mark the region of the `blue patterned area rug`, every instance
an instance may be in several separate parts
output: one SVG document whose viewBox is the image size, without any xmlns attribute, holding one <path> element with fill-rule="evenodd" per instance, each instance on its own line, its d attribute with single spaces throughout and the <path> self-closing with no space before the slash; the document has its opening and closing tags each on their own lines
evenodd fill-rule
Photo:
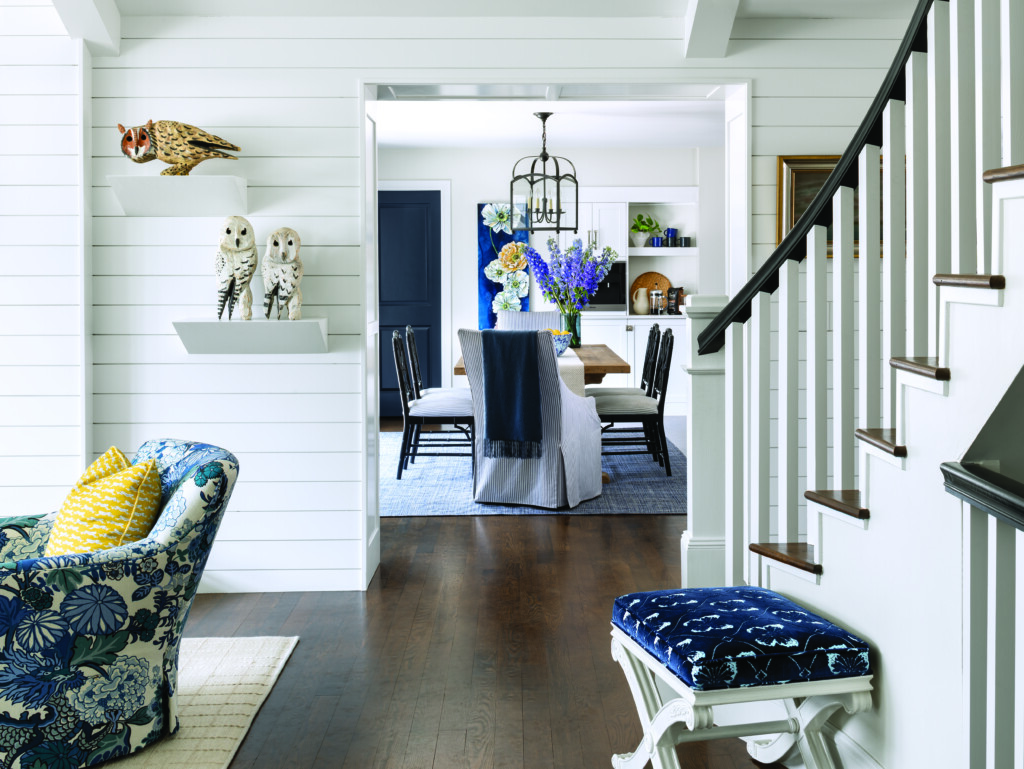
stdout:
<svg viewBox="0 0 1024 769">
<path fill-rule="evenodd" d="M 511 515 L 538 515 L 558 513 L 582 515 L 611 514 L 686 514 L 686 458 L 676 446 L 669 441 L 669 454 L 673 475 L 667 478 L 664 470 L 647 455 L 602 456 L 602 469 L 609 474 L 611 482 L 603 484 L 602 495 L 570 509 L 553 510 L 528 506 L 509 506 L 477 503 L 472 500 L 472 473 L 470 457 L 422 457 L 406 469 L 401 480 L 395 478 L 401 439 L 401 432 L 380 433 L 380 516 Z"/>
</svg>

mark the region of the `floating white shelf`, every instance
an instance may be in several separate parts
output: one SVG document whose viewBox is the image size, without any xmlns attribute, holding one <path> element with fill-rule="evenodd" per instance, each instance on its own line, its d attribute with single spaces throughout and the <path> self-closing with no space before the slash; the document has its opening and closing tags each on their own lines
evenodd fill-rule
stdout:
<svg viewBox="0 0 1024 769">
<path fill-rule="evenodd" d="M 630 256 L 669 256 L 674 257 L 683 256 L 695 257 L 699 256 L 699 249 L 696 247 L 630 247 L 628 251 Z"/>
<path fill-rule="evenodd" d="M 108 175 L 115 196 L 127 216 L 201 216 L 220 217 L 247 214 L 247 181 L 243 177 L 226 175 L 163 176 L 119 175 Z"/>
<path fill-rule="evenodd" d="M 193 319 L 173 321 L 176 332 L 189 354 L 246 354 L 325 353 L 328 349 L 327 338 L 328 318 L 314 317 L 297 320 L 267 320 L 259 317 L 249 321 L 233 320 L 201 320 Z"/>
</svg>

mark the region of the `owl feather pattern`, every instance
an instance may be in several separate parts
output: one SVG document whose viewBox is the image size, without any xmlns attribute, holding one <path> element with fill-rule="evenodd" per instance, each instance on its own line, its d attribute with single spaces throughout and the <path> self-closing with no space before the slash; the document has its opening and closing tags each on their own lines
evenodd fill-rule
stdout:
<svg viewBox="0 0 1024 769">
<path fill-rule="evenodd" d="M 220 320 L 226 305 L 230 321 L 236 302 L 239 306 L 241 320 L 251 320 L 252 298 L 250 284 L 256 270 L 257 262 L 257 253 L 252 225 L 244 217 L 233 216 L 226 219 L 221 229 L 219 249 L 215 258 L 215 268 L 218 280 L 218 298 L 217 315 Z"/>
<path fill-rule="evenodd" d="M 283 310 L 287 306 L 289 320 L 301 319 L 302 294 L 299 287 L 303 274 L 303 267 L 299 254 L 301 242 L 297 232 L 289 228 L 281 228 L 268 235 L 267 246 L 262 265 L 262 274 L 265 291 L 264 311 L 269 320 L 275 297 L 278 304 L 278 320 Z"/>
<path fill-rule="evenodd" d="M 155 159 L 168 163 L 171 167 L 163 170 L 160 175 L 187 175 L 198 163 L 211 158 L 237 159 L 226 151 L 240 151 L 240 147 L 197 127 L 176 121 L 161 120 L 157 121 L 150 120 L 144 125 L 126 129 L 123 125 L 117 124 L 121 135 L 121 152 L 133 162 L 144 163 Z"/>
</svg>

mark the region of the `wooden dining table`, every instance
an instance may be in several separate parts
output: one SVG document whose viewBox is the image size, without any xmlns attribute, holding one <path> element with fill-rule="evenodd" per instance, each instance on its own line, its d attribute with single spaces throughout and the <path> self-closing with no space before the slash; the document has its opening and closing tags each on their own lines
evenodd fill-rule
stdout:
<svg viewBox="0 0 1024 769">
<path fill-rule="evenodd" d="M 578 348 L 574 348 L 574 352 L 584 365 L 584 378 L 585 384 L 601 384 L 606 374 L 629 373 L 631 369 L 629 364 L 606 345 L 602 344 L 585 344 Z M 460 356 L 454 367 L 454 375 L 466 375 L 463 358 Z"/>
</svg>

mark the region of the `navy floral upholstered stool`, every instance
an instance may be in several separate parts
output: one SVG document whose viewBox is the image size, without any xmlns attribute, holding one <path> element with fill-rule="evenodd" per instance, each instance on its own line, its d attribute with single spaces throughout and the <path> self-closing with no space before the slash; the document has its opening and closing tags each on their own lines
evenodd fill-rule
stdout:
<svg viewBox="0 0 1024 769">
<path fill-rule="evenodd" d="M 868 645 L 858 637 L 778 594 L 760 587 L 689 588 L 628 594 L 615 599 L 612 620 L 612 656 L 622 665 L 638 709 L 645 736 L 635 753 L 614 755 L 611 763 L 621 769 L 640 769 L 650 760 L 655 769 L 680 769 L 674 745 L 709 739 L 761 736 L 748 744 L 748 752 L 759 761 L 776 762 L 796 747 L 807 769 L 833 769 L 835 765 L 821 733 L 821 727 L 840 706 L 850 714 L 871 708 L 871 673 Z M 776 701 L 777 720 L 735 723 L 724 707 L 713 713 L 714 706 Z"/>
</svg>

